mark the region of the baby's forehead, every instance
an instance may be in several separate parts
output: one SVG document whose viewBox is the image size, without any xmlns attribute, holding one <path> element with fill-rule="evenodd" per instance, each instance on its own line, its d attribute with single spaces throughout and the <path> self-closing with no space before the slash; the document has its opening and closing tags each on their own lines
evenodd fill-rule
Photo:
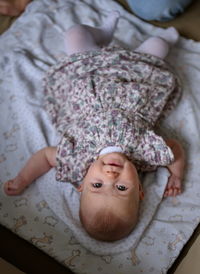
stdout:
<svg viewBox="0 0 200 274">
<path fill-rule="evenodd" d="M 130 199 L 125 200 L 111 196 L 96 195 L 92 193 L 90 198 L 86 200 L 86 203 L 81 204 L 81 211 L 85 214 L 91 218 L 95 217 L 98 212 L 108 212 L 112 213 L 120 218 L 121 218 L 129 220 L 134 216 L 137 214 L 138 208 L 134 202 L 134 201 L 130 202 Z"/>
<path fill-rule="evenodd" d="M 103 207 L 107 208 L 105 207 L 115 208 L 127 206 L 131 206 L 130 199 L 134 201 L 134 197 L 132 197 L 131 193 L 127 193 L 126 195 L 103 193 L 102 191 L 102 193 L 95 191 L 90 191 L 89 193 L 88 191 L 85 201 L 87 205 L 88 203 L 88 206 L 93 205 L 95 205 L 95 207 L 99 207 L 99 206 Z"/>
</svg>

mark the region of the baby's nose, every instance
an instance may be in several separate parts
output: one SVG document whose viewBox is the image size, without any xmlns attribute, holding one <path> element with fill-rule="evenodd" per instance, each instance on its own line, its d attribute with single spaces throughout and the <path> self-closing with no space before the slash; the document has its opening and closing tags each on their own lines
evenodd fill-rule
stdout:
<svg viewBox="0 0 200 274">
<path fill-rule="evenodd" d="M 114 179 L 118 177 L 119 175 L 119 173 L 115 171 L 111 171 L 107 170 L 106 173 L 106 175 L 110 178 Z"/>
</svg>

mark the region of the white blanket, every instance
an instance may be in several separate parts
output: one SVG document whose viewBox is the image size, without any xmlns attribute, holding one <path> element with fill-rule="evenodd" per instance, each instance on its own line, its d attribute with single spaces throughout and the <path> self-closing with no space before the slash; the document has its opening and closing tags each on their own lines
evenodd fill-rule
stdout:
<svg viewBox="0 0 200 274">
<path fill-rule="evenodd" d="M 184 144 L 187 154 L 188 163 L 184 183 L 184 193 L 176 198 L 170 198 L 163 200 L 153 219 L 143 234 L 134 252 L 129 251 L 114 255 L 102 254 L 97 256 L 80 245 L 64 222 L 49 207 L 47 203 L 52 196 L 45 195 L 44 185 L 55 182 L 53 170 L 39 179 L 26 190 L 23 195 L 16 197 L 6 197 L 0 191 L 0 222 L 19 235 L 32 243 L 77 273 L 165 273 L 174 261 L 198 224 L 200 213 L 200 184 L 198 184 L 200 160 L 199 156 L 200 146 L 199 138 L 200 132 L 199 126 L 200 122 L 199 114 L 200 98 L 200 43 L 182 38 L 176 47 L 172 49 L 168 59 L 180 76 L 183 84 L 183 97 L 176 109 L 164 123 L 164 132 L 170 137 L 176 137 Z M 0 148 L 0 180 L 1 184 L 9 178 L 14 176 L 32 153 L 47 145 L 55 145 L 57 141 L 57 135 L 43 108 L 43 95 L 41 81 L 47 68 L 56 62 L 64 53 L 63 35 L 66 29 L 75 23 L 83 23 L 93 25 L 101 24 L 109 11 L 114 9 L 120 11 L 122 15 L 115 36 L 115 42 L 133 49 L 149 36 L 159 34 L 162 30 L 145 23 L 126 12 L 123 8 L 113 1 L 85 0 L 81 1 L 65 0 L 42 0 L 32 2 L 27 8 L 25 13 L 17 20 L 9 30 L 0 37 L 0 111 L 1 115 L 0 128 L 1 139 Z"/>
</svg>

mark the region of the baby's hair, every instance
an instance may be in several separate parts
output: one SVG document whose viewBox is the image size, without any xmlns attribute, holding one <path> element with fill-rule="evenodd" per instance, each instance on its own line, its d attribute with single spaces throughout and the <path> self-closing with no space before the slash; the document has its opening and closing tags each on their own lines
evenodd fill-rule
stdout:
<svg viewBox="0 0 200 274">
<path fill-rule="evenodd" d="M 136 224 L 137 222 L 137 218 L 131 219 L 133 220 L 125 221 L 123 220 L 112 211 L 108 209 L 103 208 L 96 212 L 94 216 L 91 218 L 83 213 L 81 209 L 79 213 L 81 222 L 84 228 L 89 235 L 97 240 L 110 242 L 122 239 L 126 236 L 128 236 Z"/>
</svg>

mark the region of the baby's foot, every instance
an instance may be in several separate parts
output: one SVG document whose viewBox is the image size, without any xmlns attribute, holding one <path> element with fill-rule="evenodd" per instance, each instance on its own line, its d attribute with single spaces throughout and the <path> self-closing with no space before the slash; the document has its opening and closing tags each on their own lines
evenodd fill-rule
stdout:
<svg viewBox="0 0 200 274">
<path fill-rule="evenodd" d="M 173 27 L 170 27 L 166 29 L 163 33 L 164 34 L 158 35 L 170 44 L 173 45 L 177 43 L 175 42 L 177 42 L 179 38 L 179 34 L 177 30 Z"/>
<path fill-rule="evenodd" d="M 181 187 L 181 179 L 176 176 L 176 175 L 173 174 L 169 177 L 168 182 L 164 193 L 164 197 L 172 196 L 176 196 L 180 194 L 181 194 L 182 190 Z"/>
<path fill-rule="evenodd" d="M 19 175 L 13 179 L 10 180 L 4 183 L 4 190 L 7 195 L 12 195 L 10 196 L 17 195 L 18 195 L 22 193 L 27 186 L 27 182 L 20 176 Z"/>
</svg>

